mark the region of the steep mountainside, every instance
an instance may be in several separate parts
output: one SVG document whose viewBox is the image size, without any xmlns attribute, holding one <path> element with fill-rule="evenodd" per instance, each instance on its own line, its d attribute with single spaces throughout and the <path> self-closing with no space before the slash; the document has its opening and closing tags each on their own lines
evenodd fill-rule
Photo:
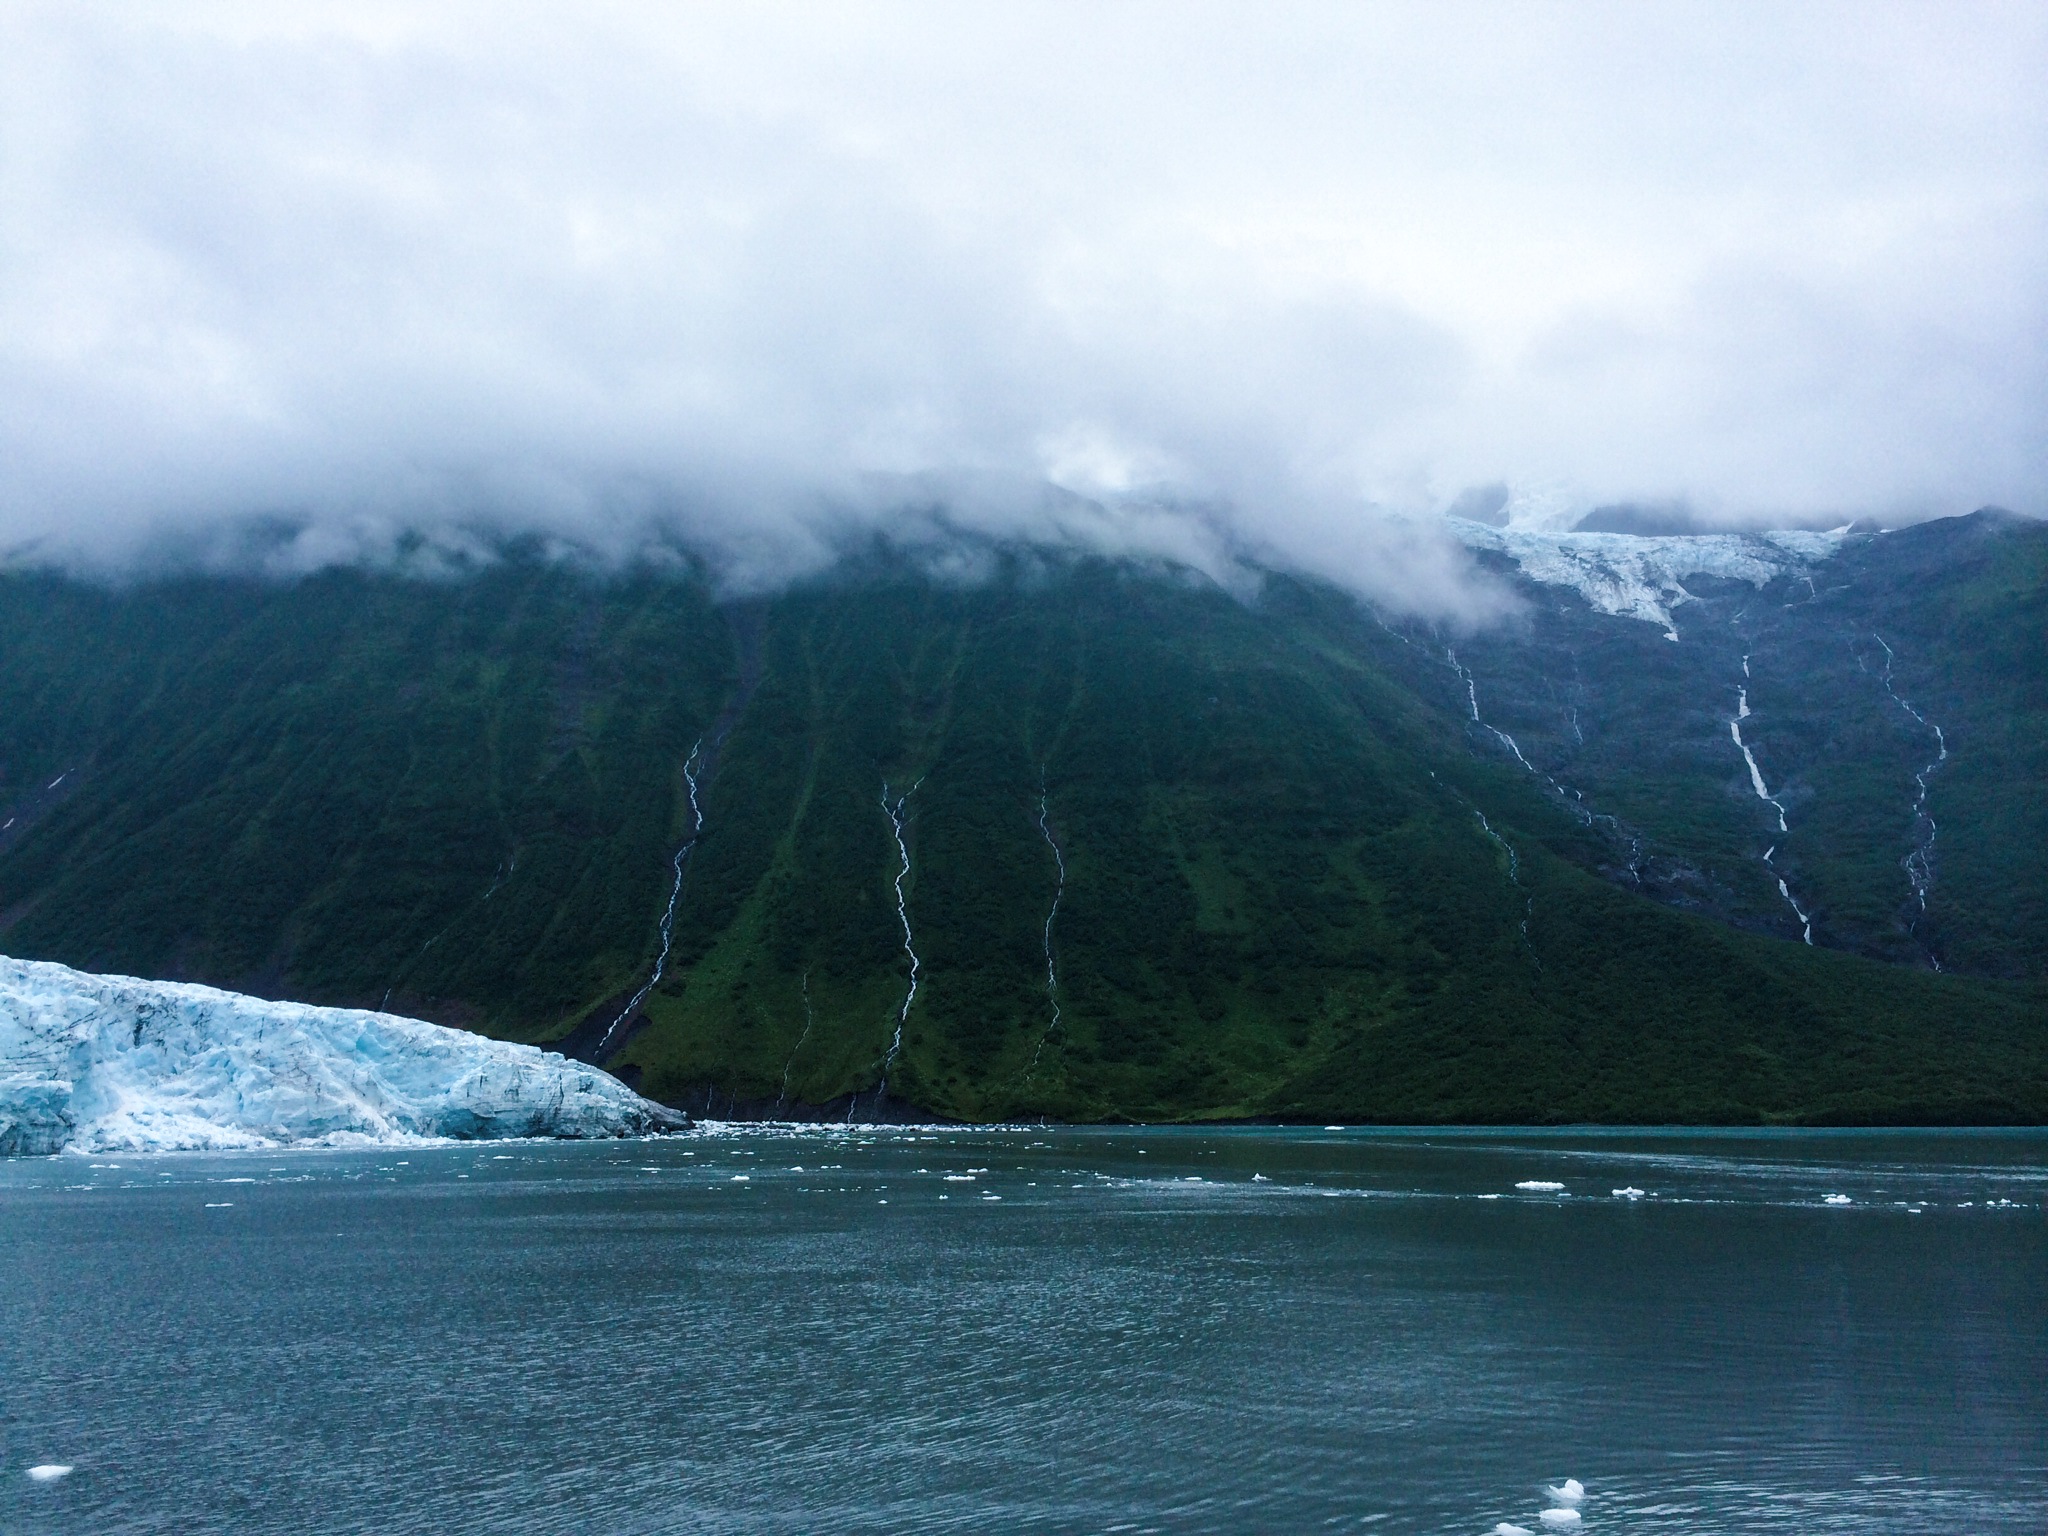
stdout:
<svg viewBox="0 0 2048 1536">
<path fill-rule="evenodd" d="M 603 1059 L 653 1096 L 692 1107 L 1061 1117 L 1296 1116 L 1386 1119 L 2037 1119 L 2047 1115 L 2043 541 L 2039 526 L 1986 517 L 1808 545 L 1684 575 L 1653 616 L 1485 530 L 1475 542 L 1529 597 L 1520 621 L 1463 638 L 1387 623 L 1336 592 L 1276 577 L 1250 605 L 1180 576 L 1018 554 L 968 588 L 879 562 L 776 597 L 722 606 L 687 578 L 599 579 L 517 554 L 460 582 L 335 571 L 286 586 L 206 578 L 110 592 L 43 575 L 0 580 L 0 949 L 99 970 L 207 981 L 306 1001 L 390 1008 Z M 1637 585 L 1658 540 L 1622 549 Z"/>
<path fill-rule="evenodd" d="M 1481 712 L 1478 745 L 1514 757 L 1486 725 L 1508 733 L 1535 778 L 1612 817 L 1610 865 L 1670 902 L 1754 928 L 1908 964 L 2038 980 L 2048 966 L 2048 595 L 2048 526 L 1994 512 L 1826 544 L 1798 535 L 1775 569 L 1698 554 L 1710 542 L 1769 547 L 1757 541 L 1550 538 L 1548 544 L 1648 565 L 1693 550 L 1681 597 L 1634 623 L 1613 621 L 1572 587 L 1522 581 L 1530 604 L 1522 621 L 1457 645 L 1458 675 L 1441 644 L 1379 648 L 1419 692 Z M 1653 606 L 1643 584 L 1607 599 L 1609 608 Z M 1494 558 L 1508 572 L 1539 564 Z"/>
</svg>

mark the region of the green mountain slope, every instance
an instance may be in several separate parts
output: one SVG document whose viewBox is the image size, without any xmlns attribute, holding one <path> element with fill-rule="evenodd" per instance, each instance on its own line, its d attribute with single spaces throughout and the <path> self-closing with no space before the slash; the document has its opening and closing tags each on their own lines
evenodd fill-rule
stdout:
<svg viewBox="0 0 2048 1536">
<path fill-rule="evenodd" d="M 390 1008 L 603 1056 L 652 1095 L 698 1107 L 1054 1118 L 1252 1116 L 1418 1120 L 2038 1119 L 2048 1113 L 2048 1039 L 2031 918 L 1981 926 L 1999 980 L 1941 974 L 1772 938 L 1770 905 L 1743 888 L 1741 798 L 1689 811 L 1690 779 L 1613 745 L 1612 800 L 1667 870 L 1725 847 L 1729 895 L 1685 912 L 1616 868 L 1616 836 L 1473 735 L 1422 632 L 1394 634 L 1340 594 L 1276 578 L 1252 605 L 1171 574 L 1019 556 L 972 588 L 922 578 L 886 561 L 770 598 L 722 606 L 684 577 L 599 578 L 518 556 L 457 582 L 335 571 L 286 586 L 202 579 L 107 592 L 40 575 L 0 578 L 0 875 L 0 948 L 97 969 L 202 979 L 271 994 Z M 683 869 L 664 980 L 621 1021 L 657 958 L 674 867 Z M 1466 639 L 1461 656 L 1518 658 L 1507 637 Z M 2039 583 L 1980 599 L 1998 611 L 2038 601 Z"/>
</svg>

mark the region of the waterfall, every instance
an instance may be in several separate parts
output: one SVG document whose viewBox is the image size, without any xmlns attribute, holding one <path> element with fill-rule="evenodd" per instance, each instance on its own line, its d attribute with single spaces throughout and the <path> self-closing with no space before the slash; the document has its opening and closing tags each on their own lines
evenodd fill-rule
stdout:
<svg viewBox="0 0 2048 1536">
<path fill-rule="evenodd" d="M 1751 713 L 1746 700 L 1746 688 L 1739 688 L 1738 693 L 1738 715 L 1730 723 L 1731 736 L 1744 758 L 1756 796 L 1772 807 L 1777 817 L 1777 829 L 1782 833 L 1789 832 L 1784 806 L 1770 794 L 1750 747 L 1745 742 L 1741 733 L 1741 720 L 1749 718 Z"/>
<path fill-rule="evenodd" d="M 1752 751 L 1742 736 L 1741 722 L 1753 714 L 1747 703 L 1747 687 L 1741 685 L 1738 689 L 1738 712 L 1729 723 L 1732 740 L 1741 753 L 1748 769 L 1754 794 L 1774 810 L 1781 835 L 1789 832 L 1784 806 L 1771 795 Z M 1804 943 L 1813 946 L 1811 915 L 1800 907 L 1787 882 L 1773 862 L 1778 845 L 1773 843 L 1761 858 L 1774 879 L 1781 896 L 1800 922 Z M 1744 677 L 1749 677 L 1748 656 L 1743 657 Z"/>
<path fill-rule="evenodd" d="M 1910 808 L 1916 835 L 1916 845 L 1903 862 L 1918 908 L 1913 929 L 1926 914 L 1928 897 L 1933 881 L 1933 855 L 1939 826 L 1927 809 L 1930 776 L 1945 763 L 1948 753 L 1942 728 L 1929 720 L 1896 692 L 1892 681 L 1894 652 L 1882 636 L 1872 633 L 1885 654 L 1885 666 L 1880 680 L 1888 696 L 1917 723 L 1934 734 L 1938 754 L 1913 775 L 1918 790 Z M 1929 950 L 1929 959 L 1934 969 L 1941 970 L 1941 965 Z M 1917 835 L 1923 822 L 1925 826 L 1924 838 Z"/>
<path fill-rule="evenodd" d="M 666 907 L 660 923 L 660 946 L 653 970 L 647 982 L 639 988 L 602 1036 L 592 1054 L 592 1059 L 601 1062 L 616 1032 L 636 1011 L 662 979 L 671 952 L 673 922 L 690 855 L 701 832 L 703 822 L 696 769 L 702 744 L 700 737 L 685 760 L 683 767 L 692 822 L 689 834 L 676 851 L 672 859 L 673 879 Z"/>
<path fill-rule="evenodd" d="M 808 988 L 808 968 L 802 974 L 801 986 L 805 1017 L 805 1025 L 786 1062 L 776 1103 L 777 1111 L 787 1104 L 790 1077 L 797 1057 L 812 1031 L 814 1020 L 812 1004 Z"/>
<path fill-rule="evenodd" d="M 1471 720 L 1482 723 L 1479 709 L 1476 698 L 1476 686 L 1472 675 L 1469 670 L 1457 660 L 1454 648 L 1446 647 L 1446 656 L 1453 669 L 1465 683 L 1468 693 L 1468 701 Z"/>
<path fill-rule="evenodd" d="M 1043 927 L 1043 945 L 1046 969 L 1050 1021 L 1038 1040 L 1024 1075 L 1027 1080 L 1035 1069 L 1044 1047 L 1059 1027 L 1061 1018 L 1053 936 L 1053 928 L 1064 892 L 1065 870 L 1063 853 L 1049 825 L 1048 800 L 1043 770 L 1041 776 L 1041 793 L 1037 822 L 1042 837 L 1053 854 L 1057 872 L 1055 893 Z"/>
<path fill-rule="evenodd" d="M 1454 648 L 1446 647 L 1446 656 L 1450 664 L 1466 684 L 1471 720 L 1490 733 L 1500 744 L 1504 746 L 1525 770 L 1534 773 L 1538 772 L 1521 752 L 1514 738 L 1509 734 L 1485 722 L 1481 715 L 1476 696 L 1476 682 L 1470 670 L 1457 660 Z"/>
<path fill-rule="evenodd" d="M 1511 885 L 1524 892 L 1525 910 L 1520 923 L 1520 933 L 1522 941 L 1531 954 L 1532 960 L 1536 959 L 1529 935 L 1529 925 L 1533 912 L 1533 894 L 1524 887 L 1519 877 L 1519 858 L 1516 849 L 1492 827 L 1483 811 L 1474 806 L 1474 813 L 1485 835 L 1506 852 L 1509 859 L 1509 877 Z M 1536 960 L 1539 970 L 1541 960 Z"/>
<path fill-rule="evenodd" d="M 919 986 L 920 961 L 914 947 L 912 926 L 908 914 L 904 882 L 912 869 L 904 833 L 904 814 L 907 802 L 921 784 L 921 777 L 902 795 L 891 802 L 887 780 L 883 782 L 881 805 L 890 820 L 900 859 L 900 868 L 893 882 L 899 919 L 903 932 L 903 946 L 910 963 L 909 985 L 897 1018 L 891 1042 L 881 1062 L 881 1075 L 876 1097 L 878 1107 L 886 1096 L 888 1070 L 900 1052 L 905 1024 Z"/>
</svg>

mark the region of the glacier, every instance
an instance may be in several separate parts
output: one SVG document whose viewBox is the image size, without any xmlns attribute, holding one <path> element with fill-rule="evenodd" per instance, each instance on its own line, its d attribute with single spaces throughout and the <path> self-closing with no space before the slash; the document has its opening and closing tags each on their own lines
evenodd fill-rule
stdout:
<svg viewBox="0 0 2048 1536">
<path fill-rule="evenodd" d="M 1846 529 L 1832 531 L 1780 530 L 1771 532 L 1653 536 L 1597 532 L 1564 532 L 1494 527 L 1452 517 L 1444 520 L 1455 536 L 1469 547 L 1506 555 L 1533 582 L 1574 588 L 1595 611 L 1659 624 L 1669 639 L 1678 640 L 1671 609 L 1693 598 L 1682 582 L 1691 575 L 1738 579 L 1760 588 L 1781 575 L 1804 575 L 1810 566 L 1835 554 L 1848 534 Z"/>
<path fill-rule="evenodd" d="M 204 986 L 81 972 L 56 963 L 0 958 L 0 1155 L 160 1151 L 405 1143 L 436 1139 L 621 1137 L 684 1129 L 689 1117 L 643 1099 L 605 1072 L 546 1051 L 381 1012 L 270 1001 Z"/>
</svg>

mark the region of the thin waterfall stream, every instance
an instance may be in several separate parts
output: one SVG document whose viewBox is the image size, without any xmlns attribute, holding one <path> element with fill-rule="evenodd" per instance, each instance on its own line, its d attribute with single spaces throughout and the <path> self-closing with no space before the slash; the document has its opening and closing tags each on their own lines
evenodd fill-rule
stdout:
<svg viewBox="0 0 2048 1536">
<path fill-rule="evenodd" d="M 1525 908 L 1519 927 L 1522 942 L 1540 971 L 1541 959 L 1536 956 L 1529 934 L 1529 926 L 1533 913 L 1533 894 L 1523 885 L 1519 875 L 1519 857 L 1516 849 L 1493 828 L 1483 811 L 1474 806 L 1474 812 L 1485 835 L 1506 852 L 1509 859 L 1509 878 L 1511 885 L 1523 892 Z"/>
<path fill-rule="evenodd" d="M 881 805 L 891 822 L 892 832 L 899 852 L 900 866 L 894 882 L 897 910 L 903 933 L 903 946 L 910 963 L 909 982 L 905 998 L 899 1011 L 890 1045 L 881 1062 L 881 1073 L 875 1101 L 878 1107 L 886 1097 L 888 1072 L 901 1050 L 904 1028 L 918 989 L 920 977 L 920 959 L 915 949 L 912 925 L 909 917 L 904 883 L 911 871 L 911 862 L 904 833 L 904 815 L 908 801 L 922 783 L 922 777 L 892 803 L 887 780 L 883 782 Z"/>
<path fill-rule="evenodd" d="M 1741 722 L 1753 714 L 1747 702 L 1747 684 L 1738 687 L 1738 711 L 1729 724 L 1732 739 L 1744 758 L 1755 795 L 1772 808 L 1777 817 L 1777 829 L 1781 835 L 1790 833 L 1783 804 L 1771 795 L 1752 751 L 1742 736 Z M 1804 943 L 1813 946 L 1811 915 L 1801 908 L 1782 873 L 1775 866 L 1774 857 L 1779 845 L 1774 842 L 1764 852 L 1762 860 L 1776 883 L 1781 896 L 1800 922 Z M 1746 654 L 1741 660 L 1745 679 L 1750 678 L 1749 659 Z"/>
<path fill-rule="evenodd" d="M 808 984 L 809 972 L 806 968 L 801 977 L 801 992 L 805 1017 L 805 1025 L 787 1060 L 782 1074 L 780 1090 L 776 1102 L 776 1110 L 780 1110 L 787 1104 L 790 1079 L 795 1061 L 812 1032 L 814 1021 L 814 1015 Z"/>
<path fill-rule="evenodd" d="M 1611 814 L 1594 812 L 1586 802 L 1584 793 L 1537 768 L 1521 751 L 1515 737 L 1483 719 L 1476 696 L 1476 681 L 1470 669 L 1458 660 L 1454 647 L 1445 647 L 1446 660 L 1466 686 L 1470 718 L 1506 748 L 1522 768 L 1542 781 L 1571 813 L 1589 829 L 1603 822 L 1618 839 L 1628 844 L 1627 872 L 1633 885 L 1642 883 L 1643 838 Z M 1584 735 L 1579 723 L 1577 705 L 1571 704 L 1569 720 L 1578 743 L 1584 745 Z M 1407 643 L 1406 638 L 1379 621 L 1382 628 Z"/>
<path fill-rule="evenodd" d="M 1918 908 L 1913 928 L 1916 940 L 1918 921 L 1925 917 L 1934 877 L 1933 856 L 1939 827 L 1927 808 L 1930 776 L 1944 764 L 1949 754 L 1943 730 L 1897 693 L 1893 683 L 1894 651 L 1881 635 L 1872 633 L 1885 655 L 1885 665 L 1880 680 L 1888 696 L 1918 724 L 1934 733 L 1938 754 L 1913 775 L 1918 791 L 1910 808 L 1917 842 L 1903 862 Z M 1930 948 L 1927 955 L 1934 970 L 1943 969 Z M 1924 822 L 1925 836 L 1918 835 Z"/>
<path fill-rule="evenodd" d="M 1035 1070 L 1045 1046 L 1058 1029 L 1061 1021 L 1053 930 L 1063 894 L 1066 873 L 1063 852 L 1049 824 L 1048 798 L 1043 771 L 1037 823 L 1041 835 L 1055 858 L 1057 875 L 1055 893 L 1043 927 L 1043 939 L 1050 1021 L 1038 1039 L 1024 1075 L 1027 1080 Z"/>
<path fill-rule="evenodd" d="M 650 978 L 634 994 L 600 1039 L 592 1056 L 600 1062 L 618 1030 L 638 1009 L 662 979 L 672 948 L 673 923 L 690 855 L 701 833 L 703 822 L 696 769 L 702 746 L 701 736 L 693 746 L 683 765 L 692 823 L 688 836 L 677 849 L 672 859 L 673 881 L 660 926 L 660 947 Z"/>
</svg>

